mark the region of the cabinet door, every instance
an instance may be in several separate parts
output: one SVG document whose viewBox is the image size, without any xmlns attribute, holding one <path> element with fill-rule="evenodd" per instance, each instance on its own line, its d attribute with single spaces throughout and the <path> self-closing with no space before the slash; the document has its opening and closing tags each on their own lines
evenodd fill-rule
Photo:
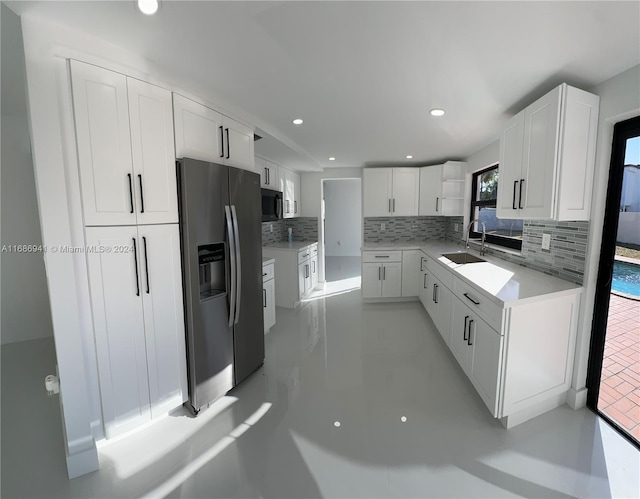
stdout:
<svg viewBox="0 0 640 499">
<path fill-rule="evenodd" d="M 519 187 L 522 176 L 522 167 L 524 132 L 524 110 L 511 119 L 502 131 L 500 142 L 499 165 L 499 187 L 497 197 L 497 208 L 496 212 L 498 218 L 517 218 L 519 211 Z"/>
<path fill-rule="evenodd" d="M 136 223 L 136 208 L 133 193 L 133 177 L 127 93 L 127 80 L 125 76 L 102 68 L 71 60 L 72 87 L 82 199 L 85 225 L 123 225 Z"/>
<path fill-rule="evenodd" d="M 318 283 L 318 259 L 317 254 L 310 259 L 311 273 L 311 289 L 314 289 Z"/>
<path fill-rule="evenodd" d="M 393 195 L 392 184 L 392 168 L 372 168 L 363 170 L 363 217 L 388 216 L 392 215 L 391 209 Z"/>
<path fill-rule="evenodd" d="M 87 260 L 99 376 L 100 391 L 106 436 L 111 438 L 130 430 L 150 419 L 150 401 L 142 298 L 143 288 L 140 278 L 141 249 L 138 244 L 137 227 L 86 227 L 86 240 L 88 247 L 102 247 L 110 250 L 87 253 Z"/>
<path fill-rule="evenodd" d="M 497 402 L 502 356 L 502 337 L 486 323 L 481 319 L 473 316 L 473 321 L 469 327 L 470 343 L 472 347 L 471 367 L 469 377 L 472 383 L 494 417 L 498 414 Z"/>
<path fill-rule="evenodd" d="M 382 265 L 375 263 L 362 263 L 362 290 L 363 298 L 376 298 L 382 296 Z"/>
<path fill-rule="evenodd" d="M 423 167 L 419 169 L 419 216 L 435 216 L 441 214 L 442 200 L 442 165 L 434 165 L 436 166 Z"/>
<path fill-rule="evenodd" d="M 420 274 L 421 278 L 419 285 L 419 298 L 425 310 L 427 310 L 429 290 L 431 283 L 430 279 L 430 275 L 426 268 L 426 258 L 423 257 L 424 260 L 423 269 Z"/>
<path fill-rule="evenodd" d="M 393 168 L 392 178 L 393 186 L 392 206 L 393 216 L 418 216 L 419 210 L 420 169 L 416 168 Z"/>
<path fill-rule="evenodd" d="M 225 143 L 224 154 L 224 164 L 240 168 L 251 171 L 255 171 L 254 154 L 254 133 L 253 129 L 223 115 L 222 120 L 224 131 L 224 139 Z"/>
<path fill-rule="evenodd" d="M 400 297 L 402 290 L 402 265 L 401 261 L 396 263 L 387 263 L 383 264 L 382 273 L 383 280 L 382 281 L 382 297 Z"/>
<path fill-rule="evenodd" d="M 256 172 L 260 174 L 260 182 L 261 188 L 269 188 L 268 181 L 267 165 L 266 160 L 255 156 L 254 161 L 254 167 Z"/>
<path fill-rule="evenodd" d="M 281 170 L 281 176 L 284 171 L 284 179 L 283 202 L 284 206 L 283 213 L 283 218 L 292 218 L 295 216 L 294 209 L 294 194 L 295 188 L 294 181 L 293 172 L 286 170 Z"/>
<path fill-rule="evenodd" d="M 435 323 L 437 328 L 445 343 L 449 344 L 450 340 L 451 322 L 453 293 L 445 286 L 440 284 L 436 289 L 436 301 L 437 311 Z"/>
<path fill-rule="evenodd" d="M 309 291 L 311 288 L 311 277 L 309 261 L 308 260 L 298 265 L 298 286 L 299 292 L 298 299 L 302 299 Z"/>
<path fill-rule="evenodd" d="M 138 226 L 138 251 L 140 268 L 141 294 L 143 298 L 148 377 L 152 417 L 156 417 L 181 405 L 188 397 L 182 284 L 179 231 L 177 224 Z"/>
<path fill-rule="evenodd" d="M 451 331 L 450 333 L 449 346 L 456 359 L 462 368 L 465 374 L 469 375 L 470 370 L 472 350 L 468 343 L 469 321 L 474 318 L 472 311 L 456 297 L 453 297 L 452 310 Z"/>
<path fill-rule="evenodd" d="M 299 173 L 292 172 L 293 184 L 293 197 L 294 213 L 294 217 L 301 217 L 301 198 L 300 194 L 301 188 L 301 181 Z"/>
<path fill-rule="evenodd" d="M 559 133 L 560 86 L 534 103 L 526 108 L 524 112 L 524 149 L 522 173 L 522 197 L 520 201 L 523 209 L 519 215 L 523 218 L 547 219 L 553 216 L 553 201 L 555 197 L 555 184 L 557 161 L 557 144 Z"/>
<path fill-rule="evenodd" d="M 436 296 L 437 288 L 440 283 L 432 274 L 431 282 L 425 297 L 426 301 L 426 308 L 427 312 L 435 324 L 437 319 L 437 311 Z"/>
<path fill-rule="evenodd" d="M 279 183 L 278 166 L 270 161 L 257 157 L 255 159 L 255 169 L 261 174 L 261 187 L 263 188 L 275 190 L 280 190 Z"/>
<path fill-rule="evenodd" d="M 402 297 L 414 297 L 419 295 L 420 280 L 421 276 L 420 265 L 420 256 L 421 252 L 417 250 L 402 251 Z"/>
<path fill-rule="evenodd" d="M 222 125 L 223 118 L 221 114 L 196 102 L 174 93 L 173 98 L 174 113 L 175 147 L 176 158 L 190 158 L 219 163 L 223 163 L 224 155 L 222 149 L 223 130 Z"/>
<path fill-rule="evenodd" d="M 134 191 L 136 195 L 137 224 L 178 223 L 176 173 L 171 92 L 139 80 L 127 78 L 131 135 L 134 182 Z"/>
<path fill-rule="evenodd" d="M 263 283 L 263 301 L 264 323 L 264 330 L 266 334 L 276 322 L 275 305 L 275 279 L 271 279 Z"/>
</svg>

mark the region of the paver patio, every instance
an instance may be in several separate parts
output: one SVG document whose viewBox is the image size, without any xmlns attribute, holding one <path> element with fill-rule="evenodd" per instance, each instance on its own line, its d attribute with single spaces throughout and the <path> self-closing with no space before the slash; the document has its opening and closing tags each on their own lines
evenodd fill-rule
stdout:
<svg viewBox="0 0 640 499">
<path fill-rule="evenodd" d="M 629 432 L 635 439 L 640 441 L 640 301 L 635 300 L 612 294 L 609 308 L 603 364 L 599 396 L 598 407 L 602 412 Z"/>
</svg>

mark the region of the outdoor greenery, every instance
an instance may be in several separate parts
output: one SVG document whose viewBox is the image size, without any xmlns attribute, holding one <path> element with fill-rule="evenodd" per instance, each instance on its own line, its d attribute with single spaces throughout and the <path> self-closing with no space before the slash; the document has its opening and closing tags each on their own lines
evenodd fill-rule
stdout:
<svg viewBox="0 0 640 499">
<path fill-rule="evenodd" d="M 497 199 L 498 177 L 498 169 L 496 168 L 482 174 L 479 179 L 479 199 L 484 201 L 487 200 L 493 200 Z"/>
</svg>

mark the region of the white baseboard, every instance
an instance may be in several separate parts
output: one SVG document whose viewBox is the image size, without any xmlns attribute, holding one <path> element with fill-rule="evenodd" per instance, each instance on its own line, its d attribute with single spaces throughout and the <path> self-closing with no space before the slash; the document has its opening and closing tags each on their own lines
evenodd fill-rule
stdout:
<svg viewBox="0 0 640 499">
<path fill-rule="evenodd" d="M 563 405 L 567 399 L 567 392 L 562 392 L 562 393 L 549 398 L 536 405 L 522 410 L 499 419 L 500 423 L 507 429 L 512 428 L 531 419 Z"/>
<path fill-rule="evenodd" d="M 69 479 L 71 479 L 99 470 L 99 460 L 96 446 L 94 445 L 92 448 L 79 452 L 75 454 L 66 456 L 67 468 Z"/>
<path fill-rule="evenodd" d="M 577 410 L 586 407 L 587 399 L 587 395 L 588 391 L 586 387 L 576 390 L 572 388 L 567 392 L 567 405 L 573 409 L 573 410 Z"/>
</svg>

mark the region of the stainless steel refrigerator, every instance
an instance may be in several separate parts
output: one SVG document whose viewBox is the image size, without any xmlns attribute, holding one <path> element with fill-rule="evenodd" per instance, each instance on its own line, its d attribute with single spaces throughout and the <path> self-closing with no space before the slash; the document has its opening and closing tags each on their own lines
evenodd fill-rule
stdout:
<svg viewBox="0 0 640 499">
<path fill-rule="evenodd" d="M 189 393 L 188 408 L 195 414 L 240 383 L 264 363 L 263 303 L 262 295 L 261 191 L 259 174 L 223 165 L 184 158 L 177 162 L 183 280 L 187 349 Z"/>
</svg>

